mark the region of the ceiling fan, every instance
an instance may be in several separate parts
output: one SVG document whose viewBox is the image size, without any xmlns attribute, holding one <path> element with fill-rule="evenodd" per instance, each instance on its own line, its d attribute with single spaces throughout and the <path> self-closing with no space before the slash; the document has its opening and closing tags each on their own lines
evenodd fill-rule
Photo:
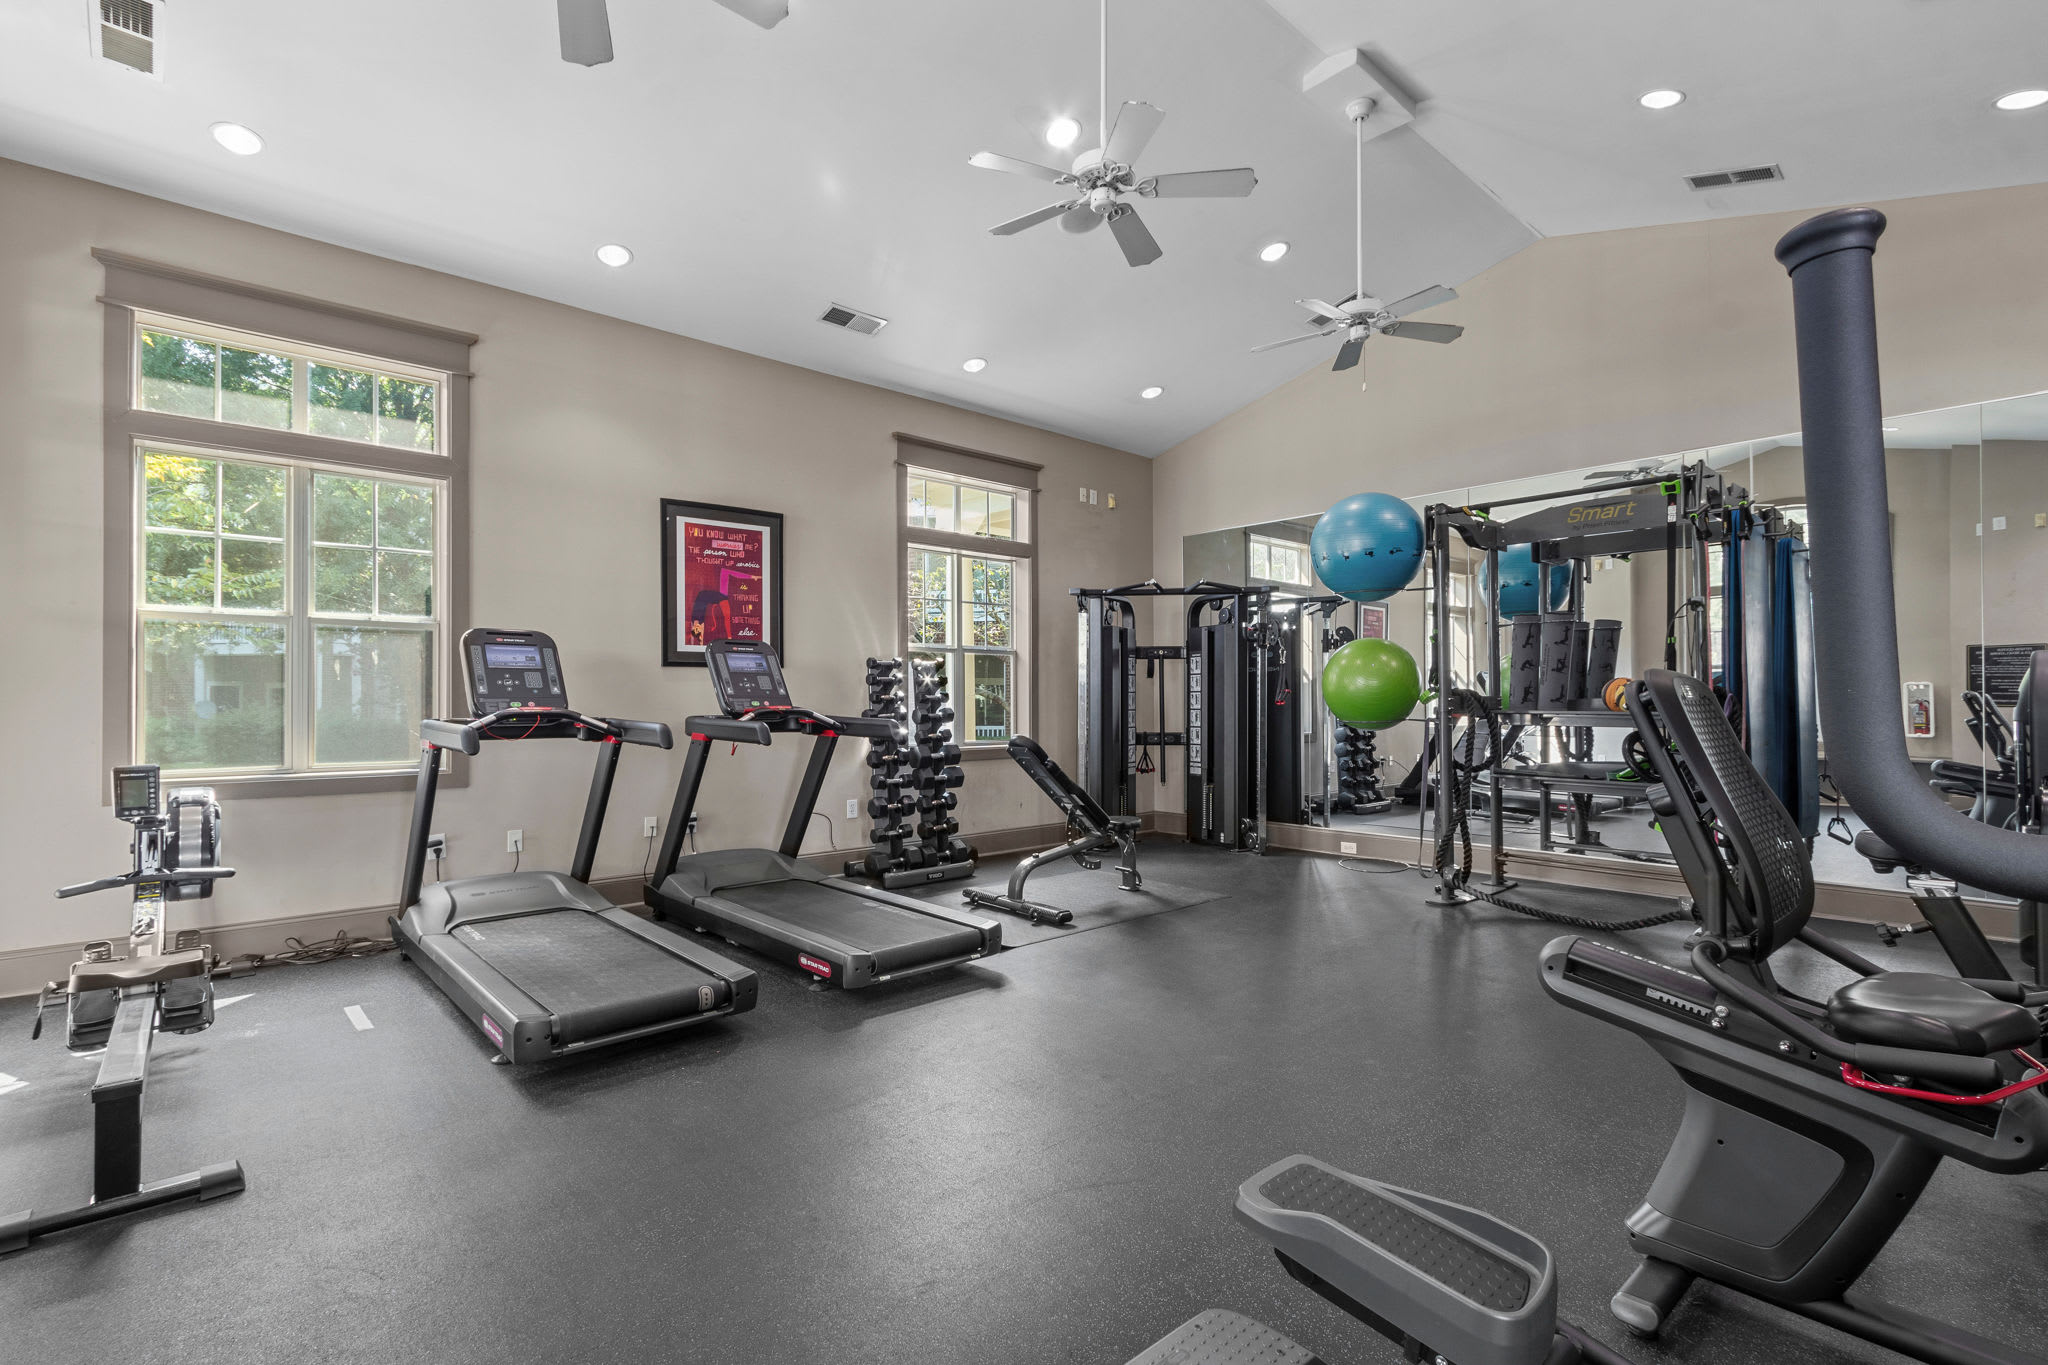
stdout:
<svg viewBox="0 0 2048 1365">
<path fill-rule="evenodd" d="M 1163 120 L 1164 112 L 1145 102 L 1125 102 L 1111 119 L 1108 97 L 1107 48 L 1107 0 L 1101 0 L 1100 133 L 1106 134 L 1101 145 L 1078 156 L 1068 172 L 983 150 L 969 159 L 976 167 L 1032 177 L 1071 188 L 1070 197 L 989 229 L 991 235 L 1007 236 L 1056 218 L 1068 232 L 1083 233 L 1107 222 L 1128 263 L 1135 268 L 1156 261 L 1163 252 L 1127 198 L 1242 197 L 1249 195 L 1258 181 L 1251 167 L 1139 177 L 1133 166 Z"/>
<path fill-rule="evenodd" d="M 606 0 L 557 0 L 561 53 L 563 60 L 588 67 L 612 61 L 614 56 Z M 765 29 L 773 27 L 788 15 L 788 0 L 714 0 L 719 4 Z"/>
<path fill-rule="evenodd" d="M 1339 372 L 1359 365 L 1365 341 L 1374 334 L 1447 344 L 1462 335 L 1464 328 L 1460 325 L 1403 321 L 1408 315 L 1458 298 L 1455 290 L 1438 284 L 1388 304 L 1366 293 L 1364 282 L 1364 198 L 1363 153 L 1366 121 L 1376 104 L 1370 97 L 1354 100 L 1347 109 L 1357 131 L 1357 178 L 1358 210 L 1356 240 L 1356 288 L 1352 295 L 1334 305 L 1315 299 L 1296 300 L 1313 315 L 1308 323 L 1317 330 L 1251 348 L 1255 354 L 1298 342 L 1345 333 L 1345 340 L 1331 369 Z"/>
</svg>

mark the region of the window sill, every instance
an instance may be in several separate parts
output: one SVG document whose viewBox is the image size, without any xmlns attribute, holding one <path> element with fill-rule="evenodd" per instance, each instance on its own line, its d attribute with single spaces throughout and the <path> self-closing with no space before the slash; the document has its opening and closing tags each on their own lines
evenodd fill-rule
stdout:
<svg viewBox="0 0 2048 1365">
<path fill-rule="evenodd" d="M 326 773 L 268 773 L 215 775 L 163 773 L 163 786 L 168 790 L 182 785 L 211 787 L 220 799 L 226 800 L 378 794 L 413 790 L 417 780 L 416 767 L 395 768 Z M 467 787 L 467 771 L 463 765 L 453 765 L 441 775 L 439 786 L 444 789 Z M 103 795 L 102 805 L 110 804 L 110 793 Z"/>
</svg>

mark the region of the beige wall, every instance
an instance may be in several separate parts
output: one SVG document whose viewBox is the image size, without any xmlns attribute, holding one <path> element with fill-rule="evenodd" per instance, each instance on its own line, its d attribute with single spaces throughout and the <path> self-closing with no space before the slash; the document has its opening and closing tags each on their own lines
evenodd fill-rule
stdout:
<svg viewBox="0 0 2048 1365">
<path fill-rule="evenodd" d="M 9 642 L 0 816 L 9 834 L 14 892 L 0 908 L 0 953 L 119 933 L 128 909 L 116 894 L 56 903 L 46 889 L 125 867 L 126 831 L 99 801 L 104 767 L 128 756 L 101 753 L 101 272 L 88 253 L 94 246 L 479 334 L 473 357 L 472 621 L 546 629 L 558 639 L 577 705 L 593 711 L 677 722 L 712 703 L 703 670 L 659 667 L 659 497 L 686 497 L 784 512 L 788 674 L 798 699 L 831 710 L 863 705 L 862 657 L 894 652 L 896 599 L 893 470 L 896 431 L 1044 464 L 1038 602 L 1038 730 L 1055 756 L 1070 760 L 1075 739 L 1072 585 L 1132 582 L 1150 573 L 1151 462 L 1136 456 L 0 160 L 0 501 L 8 510 L 0 547 L 0 626 Z M 234 800 L 227 808 L 229 861 L 241 871 L 203 911 L 219 924 L 385 905 L 396 896 L 409 795 Z M 525 830 L 527 866 L 567 865 L 587 781 L 589 753 L 568 744 L 495 747 L 480 760 L 470 788 L 445 792 L 436 825 L 448 835 L 450 876 L 505 870 L 504 829 Z M 705 847 L 775 842 L 804 747 L 784 741 L 771 750 L 717 755 L 700 804 Z M 665 813 L 682 754 L 630 749 L 623 759 L 597 875 L 635 876 L 642 864 L 641 816 Z M 961 813 L 968 832 L 1041 825 L 1056 815 L 1013 764 L 972 764 Z M 866 795 L 857 745 L 845 745 L 821 801 L 839 845 L 859 844 L 866 822 L 842 819 L 846 798 Z M 1077 504 L 1069 490 L 1083 485 L 1117 493 L 1118 510 Z M 825 846 L 820 821 L 807 848 Z"/>
<path fill-rule="evenodd" d="M 1232 525 L 1314 514 L 1342 497 L 1372 489 L 1405 497 L 1766 437 L 1799 428 L 1789 283 L 1770 253 L 1777 238 L 1806 214 L 1772 215 L 1545 239 L 1465 284 L 1441 317 L 1469 329 L 1453 347 L 1408 346 L 1378 338 L 1367 348 L 1362 392 L 1355 377 L 1331 375 L 1325 363 L 1160 456 L 1155 477 L 1154 551 L 1161 576 L 1179 569 L 1181 536 Z M 2048 184 L 1880 204 L 1891 221 L 1876 261 L 1886 410 L 1911 412 L 2048 389 Z"/>
</svg>

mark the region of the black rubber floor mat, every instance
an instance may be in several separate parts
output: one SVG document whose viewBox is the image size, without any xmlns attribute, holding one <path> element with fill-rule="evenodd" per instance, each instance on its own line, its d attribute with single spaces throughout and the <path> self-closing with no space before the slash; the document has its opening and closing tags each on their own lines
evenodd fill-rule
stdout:
<svg viewBox="0 0 2048 1365">
<path fill-rule="evenodd" d="M 1226 891 L 1202 889 L 1149 877 L 1138 891 L 1122 892 L 1113 866 L 1094 872 L 1078 869 L 1033 876 L 1024 887 L 1028 900 L 1071 911 L 1074 919 L 1066 925 L 1033 923 L 1023 917 L 987 907 L 965 907 L 972 913 L 986 915 L 1001 922 L 1004 949 L 1012 949 L 1220 899 Z M 1006 888 L 1007 875 L 1002 878 L 977 878 L 965 885 L 1000 893 Z M 936 895 L 952 897 L 952 903 L 965 905 L 959 898 L 960 884 Z"/>
</svg>

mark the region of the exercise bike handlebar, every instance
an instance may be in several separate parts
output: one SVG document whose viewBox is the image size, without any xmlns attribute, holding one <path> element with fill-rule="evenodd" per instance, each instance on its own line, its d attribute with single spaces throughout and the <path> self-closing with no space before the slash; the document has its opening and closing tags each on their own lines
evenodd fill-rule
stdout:
<svg viewBox="0 0 2048 1365">
<path fill-rule="evenodd" d="M 1831 773 L 1852 807 L 1881 838 L 1916 863 L 1963 882 L 2022 900 L 2048 901 L 2048 840 L 1971 820 L 1941 799 L 1913 769 L 1896 713 L 1900 688 L 1872 263 L 1886 219 L 1875 209 L 1857 208 L 1821 214 L 1786 233 L 1775 253 L 1792 278 L 1807 506 L 1822 553 L 1811 556 L 1819 702 Z"/>
<path fill-rule="evenodd" d="M 173 869 L 151 872 L 133 871 L 115 876 L 58 888 L 54 895 L 60 899 L 116 888 L 152 883 L 186 884 L 206 882 L 235 876 L 234 868 L 210 867 L 206 868 Z"/>
</svg>

